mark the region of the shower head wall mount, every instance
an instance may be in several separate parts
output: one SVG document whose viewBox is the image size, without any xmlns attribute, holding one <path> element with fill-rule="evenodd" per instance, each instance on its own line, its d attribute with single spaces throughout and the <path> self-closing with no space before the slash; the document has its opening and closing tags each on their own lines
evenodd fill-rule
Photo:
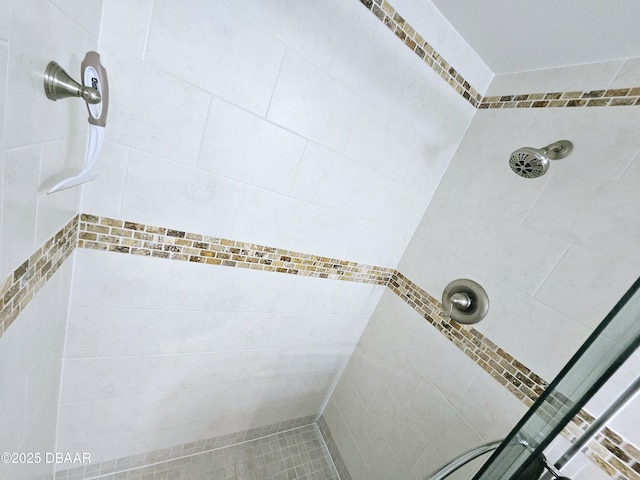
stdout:
<svg viewBox="0 0 640 480">
<path fill-rule="evenodd" d="M 76 81 L 55 61 L 50 61 L 46 68 L 44 76 L 44 87 L 47 98 L 54 101 L 65 98 L 72 97 L 81 97 L 88 104 L 98 104 L 102 100 L 101 95 L 97 88 L 90 86 L 84 86 Z"/>
<path fill-rule="evenodd" d="M 573 150 L 573 143 L 567 140 L 560 140 L 540 149 L 528 147 L 524 147 L 517 150 L 512 153 L 509 160 L 509 164 L 514 173 L 524 178 L 536 178 L 545 174 L 549 168 L 550 160 L 558 160 L 567 157 Z"/>
</svg>

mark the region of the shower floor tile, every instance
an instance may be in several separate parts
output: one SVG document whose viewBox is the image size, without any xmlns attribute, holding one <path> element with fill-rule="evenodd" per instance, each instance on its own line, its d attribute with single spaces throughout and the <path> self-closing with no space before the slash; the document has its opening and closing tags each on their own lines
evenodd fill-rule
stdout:
<svg viewBox="0 0 640 480">
<path fill-rule="evenodd" d="M 327 449 L 316 425 L 309 425 L 285 432 L 227 447 L 136 469 L 98 477 L 101 480 L 340 480 Z"/>
</svg>

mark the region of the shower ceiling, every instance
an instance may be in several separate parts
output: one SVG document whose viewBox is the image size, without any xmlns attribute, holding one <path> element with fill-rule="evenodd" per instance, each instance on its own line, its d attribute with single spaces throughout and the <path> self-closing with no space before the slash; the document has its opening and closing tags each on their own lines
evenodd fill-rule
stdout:
<svg viewBox="0 0 640 480">
<path fill-rule="evenodd" d="M 431 0 L 434 4 L 495 74 L 515 72 L 604 61 L 632 57 L 640 57 L 640 3 L 636 0 L 596 1 L 592 0 L 487 0 L 480 2 L 465 0 Z"/>
</svg>

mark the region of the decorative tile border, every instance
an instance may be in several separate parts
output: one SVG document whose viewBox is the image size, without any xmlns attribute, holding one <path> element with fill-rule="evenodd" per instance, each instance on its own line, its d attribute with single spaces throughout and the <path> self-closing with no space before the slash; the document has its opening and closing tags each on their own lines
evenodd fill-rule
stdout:
<svg viewBox="0 0 640 480">
<path fill-rule="evenodd" d="M 313 425 L 315 420 L 315 416 L 307 416 L 274 424 L 243 431 L 179 445 L 168 448 L 160 449 L 130 456 L 56 472 L 54 476 L 55 480 L 76 480 L 91 479 L 111 474 L 136 470 L 181 459 L 190 456 L 225 448 L 303 427 Z M 166 470 L 161 464 L 157 472 Z M 122 478 L 131 478 L 125 474 Z M 152 474 L 150 478 L 154 478 Z"/>
<path fill-rule="evenodd" d="M 538 108 L 571 107 L 618 106 L 635 106 L 640 105 L 640 87 L 636 88 L 613 89 L 605 90 L 560 92 L 483 97 L 478 108 L 483 109 L 508 108 Z"/>
<path fill-rule="evenodd" d="M 475 108 L 484 109 L 507 108 L 552 108 L 575 107 L 611 106 L 640 106 L 640 87 L 586 91 L 532 93 L 517 95 L 489 96 L 483 96 L 404 19 L 387 0 L 360 0 L 360 2 L 382 22 L 412 51 L 418 56 L 459 94 Z"/>
<path fill-rule="evenodd" d="M 332 258 L 318 256 L 287 250 L 176 230 L 92 215 L 82 214 L 80 218 L 78 247 L 177 260 L 298 275 L 374 284 L 386 285 L 393 272 L 392 269 Z"/>
<path fill-rule="evenodd" d="M 63 228 L 50 238 L 33 254 L 9 275 L 0 286 L 0 338 L 4 333 L 42 287 L 54 274 L 71 253 L 75 247 L 78 223 L 78 215 L 71 220 Z"/>
<path fill-rule="evenodd" d="M 460 325 L 442 318 L 442 304 L 401 273 L 395 271 L 388 286 L 395 293 L 441 333 L 520 400 L 529 408 L 549 384 L 542 378 L 492 342 L 474 328 Z M 602 432 L 591 440 L 582 451 L 603 470 L 614 478 L 623 478 L 629 480 L 640 480 L 640 450 L 606 426 Z M 573 442 L 595 421 L 594 417 L 584 410 L 580 410 L 562 432 L 563 436 Z"/>
<path fill-rule="evenodd" d="M 433 326 L 526 405 L 530 407 L 548 385 L 546 381 L 476 330 L 443 319 L 440 315 L 442 308 L 439 302 L 416 284 L 396 270 L 221 238 L 93 215 L 82 214 L 75 217 L 8 277 L 0 289 L 0 335 L 6 330 L 34 296 L 76 247 L 208 264 L 381 285 L 386 285 Z M 640 480 L 640 450 L 609 429 L 606 429 L 585 447 L 585 454 L 605 471 Z M 593 423 L 594 417 L 582 410 L 563 431 L 563 435 L 573 441 Z M 347 470 L 337 455 L 325 424 L 324 437 L 340 472 Z M 115 464 L 99 468 L 124 468 L 126 460 L 119 459 Z M 136 462 L 151 460 L 138 458 L 130 461 L 128 469 Z M 189 444 L 191 448 L 202 448 L 201 444 Z M 173 455 L 170 450 L 162 455 Z M 186 455 L 184 448 L 179 455 Z"/>
</svg>

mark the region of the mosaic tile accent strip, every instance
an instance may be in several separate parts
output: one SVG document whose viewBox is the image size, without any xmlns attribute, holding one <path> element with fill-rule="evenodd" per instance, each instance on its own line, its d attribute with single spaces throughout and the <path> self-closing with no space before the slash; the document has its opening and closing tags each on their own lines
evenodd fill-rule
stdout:
<svg viewBox="0 0 640 480">
<path fill-rule="evenodd" d="M 412 51 L 419 57 L 460 95 L 472 105 L 477 108 L 482 102 L 483 97 L 477 90 L 470 85 L 468 81 L 422 37 L 395 9 L 387 0 L 359 0 L 371 13 L 382 22 Z"/>
<path fill-rule="evenodd" d="M 442 318 L 442 304 L 401 273 L 395 271 L 388 286 L 395 293 L 449 340 L 519 399 L 529 408 L 548 386 L 548 382 L 543 379 L 472 327 L 460 325 Z M 586 455 L 613 478 L 620 478 L 630 480 L 640 480 L 640 449 L 625 441 L 620 435 L 606 428 L 586 445 Z M 595 421 L 594 417 L 584 410 L 580 411 L 563 430 L 562 435 L 573 442 Z"/>
<path fill-rule="evenodd" d="M 637 88 L 631 88 L 585 91 L 557 92 L 483 97 L 478 108 L 483 109 L 508 108 L 537 108 L 560 107 L 583 107 L 606 106 L 640 106 L 640 87 Z"/>
<path fill-rule="evenodd" d="M 138 478 L 139 475 L 146 480 L 145 476 L 140 474 L 140 470 L 151 468 L 151 474 L 161 473 L 155 478 L 164 478 L 161 472 L 171 470 L 173 473 L 175 465 L 180 467 L 182 459 L 216 451 L 220 452 L 232 447 L 261 439 L 268 438 L 287 432 L 312 426 L 316 416 L 308 416 L 300 418 L 230 434 L 143 453 L 135 455 L 60 471 L 55 473 L 55 480 L 80 480 L 98 478 L 108 478 L 108 480 Z M 166 478 L 173 479 L 179 479 L 174 475 Z M 128 476 L 128 472 L 134 472 L 133 476 Z M 213 478 L 228 478 L 215 476 Z"/>
<path fill-rule="evenodd" d="M 531 93 L 516 95 L 492 96 L 483 96 L 441 55 L 403 18 L 387 0 L 360 0 L 360 2 L 382 22 L 412 51 L 418 56 L 459 94 L 473 106 L 480 109 L 509 108 L 552 108 L 575 107 L 613 106 L 640 106 L 640 87 L 586 91 Z"/>
<path fill-rule="evenodd" d="M 172 229 L 86 214 L 75 217 L 12 273 L 0 287 L 0 337 L 38 291 L 76 247 L 224 266 L 383 285 L 387 286 L 440 332 L 513 394 L 529 407 L 548 386 L 547 382 L 475 329 L 447 321 L 440 316 L 441 306 L 438 301 L 398 271 L 387 268 L 297 252 Z M 273 433 L 260 430 L 241 433 L 202 442 L 192 443 L 166 450 L 85 467 L 56 474 L 56 479 L 76 480 L 87 475 L 107 475 L 117 470 L 137 468 L 150 462 L 160 462 L 205 451 Z M 587 445 L 585 453 L 605 471 L 627 478 L 640 480 L 640 449 L 627 442 L 615 432 L 607 429 Z M 563 435 L 573 442 L 595 419 L 585 411 L 581 411 L 563 431 Z M 323 433 L 340 473 L 348 480 L 350 476 L 325 424 Z"/>
<path fill-rule="evenodd" d="M 78 247 L 177 260 L 298 275 L 374 284 L 386 285 L 393 271 L 392 269 L 265 246 L 154 226 L 92 215 L 82 214 L 80 217 Z"/>
<path fill-rule="evenodd" d="M 49 239 L 34 253 L 9 275 L 0 286 L 0 338 L 42 287 L 54 274 L 75 248 L 78 223 L 78 215 L 68 222 L 65 226 Z"/>
<path fill-rule="evenodd" d="M 317 421 L 317 425 L 320 433 L 328 449 L 328 451 L 332 459 L 334 465 L 338 473 L 340 480 L 353 480 L 334 439 L 333 438 L 327 423 L 323 416 L 321 414 Z"/>
</svg>

